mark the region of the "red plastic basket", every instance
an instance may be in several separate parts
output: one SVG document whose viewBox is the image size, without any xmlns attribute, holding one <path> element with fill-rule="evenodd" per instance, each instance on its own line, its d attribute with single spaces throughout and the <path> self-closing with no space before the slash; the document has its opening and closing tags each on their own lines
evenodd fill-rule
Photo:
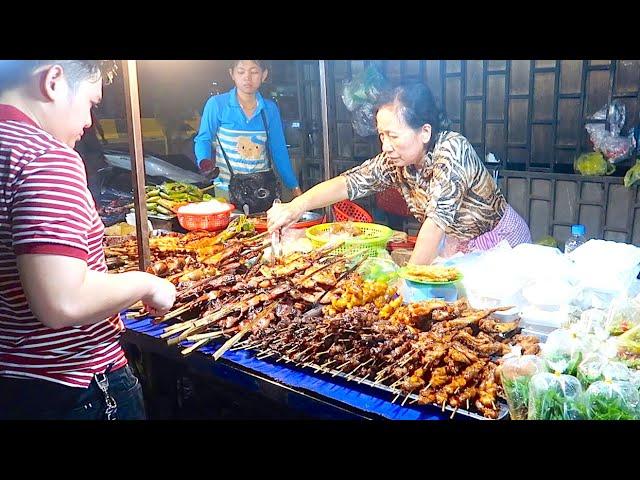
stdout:
<svg viewBox="0 0 640 480">
<path fill-rule="evenodd" d="M 411 214 L 407 204 L 401 193 L 396 188 L 391 188 L 381 192 L 379 192 L 375 195 L 377 207 L 391 214 L 402 216 L 410 216 Z"/>
<path fill-rule="evenodd" d="M 336 221 L 339 222 L 350 221 L 368 223 L 373 223 L 373 217 L 363 208 L 351 201 L 347 200 L 343 200 L 333 205 L 332 209 Z"/>
<path fill-rule="evenodd" d="M 179 223 L 183 228 L 190 231 L 199 230 L 214 231 L 223 229 L 227 227 L 230 221 L 230 214 L 235 208 L 234 204 L 229 204 L 227 211 L 219 212 L 211 214 L 180 213 L 178 209 L 177 215 Z"/>
</svg>

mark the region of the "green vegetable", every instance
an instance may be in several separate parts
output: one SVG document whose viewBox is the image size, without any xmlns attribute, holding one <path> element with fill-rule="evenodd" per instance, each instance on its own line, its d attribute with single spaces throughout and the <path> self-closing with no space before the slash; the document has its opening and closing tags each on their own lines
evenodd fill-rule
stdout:
<svg viewBox="0 0 640 480">
<path fill-rule="evenodd" d="M 156 211 L 165 215 L 173 215 L 173 212 L 170 210 L 160 205 L 157 205 L 156 207 Z"/>
<path fill-rule="evenodd" d="M 522 376 L 511 379 L 502 378 L 502 382 L 509 409 L 510 415 L 513 420 L 526 420 L 528 413 L 529 387 L 531 376 Z"/>
<path fill-rule="evenodd" d="M 586 176 L 599 176 L 612 174 L 615 170 L 615 166 L 610 163 L 606 160 L 601 152 L 597 151 L 580 155 L 574 162 L 574 169 L 576 172 Z"/>
<path fill-rule="evenodd" d="M 146 202 L 146 206 L 147 210 L 155 210 L 157 207 L 157 203 L 153 202 Z"/>
<path fill-rule="evenodd" d="M 638 418 L 635 409 L 628 405 L 620 395 L 614 395 L 599 394 L 597 395 L 592 395 L 587 406 L 587 413 L 588 419 L 595 420 L 633 420 Z"/>
<path fill-rule="evenodd" d="M 580 364 L 583 358 L 583 353 L 580 351 L 576 352 L 572 355 L 566 352 L 560 351 L 548 354 L 544 357 L 547 363 L 547 367 L 551 372 L 555 372 L 557 370 L 561 373 L 569 375 L 576 376 Z M 559 369 L 557 365 L 563 365 L 567 364 L 563 369 Z"/>
<path fill-rule="evenodd" d="M 209 201 L 214 200 L 212 199 L 215 198 L 210 195 L 205 193 L 202 198 L 203 201 Z"/>
</svg>

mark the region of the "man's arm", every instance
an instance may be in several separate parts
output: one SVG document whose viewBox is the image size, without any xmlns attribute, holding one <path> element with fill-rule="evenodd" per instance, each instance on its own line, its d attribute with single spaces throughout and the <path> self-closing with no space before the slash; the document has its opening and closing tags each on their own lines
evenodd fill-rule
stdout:
<svg viewBox="0 0 640 480">
<path fill-rule="evenodd" d="M 175 299 L 175 287 L 168 281 L 143 272 L 129 272 L 121 274 L 110 274 L 93 271 L 87 268 L 86 262 L 80 259 L 66 256 L 43 254 L 24 254 L 18 256 L 17 260 L 21 281 L 29 306 L 36 317 L 45 325 L 51 328 L 61 328 L 71 326 L 92 324 L 103 320 L 141 300 L 151 308 L 152 313 L 163 314 L 171 307 Z"/>
</svg>

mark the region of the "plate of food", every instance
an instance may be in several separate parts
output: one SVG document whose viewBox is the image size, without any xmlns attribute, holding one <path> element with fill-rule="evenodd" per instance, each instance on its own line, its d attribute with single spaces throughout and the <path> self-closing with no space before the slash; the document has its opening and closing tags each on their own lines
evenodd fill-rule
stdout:
<svg viewBox="0 0 640 480">
<path fill-rule="evenodd" d="M 398 270 L 398 274 L 400 277 L 413 282 L 432 285 L 448 285 L 460 281 L 463 277 L 462 273 L 454 267 L 450 267 L 442 265 L 420 265 L 408 264 Z"/>
</svg>

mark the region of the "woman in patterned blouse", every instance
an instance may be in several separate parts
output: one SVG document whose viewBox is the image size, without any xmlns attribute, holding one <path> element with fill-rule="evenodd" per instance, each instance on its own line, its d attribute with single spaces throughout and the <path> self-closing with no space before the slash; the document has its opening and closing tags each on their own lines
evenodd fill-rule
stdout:
<svg viewBox="0 0 640 480">
<path fill-rule="evenodd" d="M 305 211 L 326 206 L 348 198 L 352 200 L 391 188 L 397 188 L 402 194 L 414 216 L 423 223 L 410 262 L 416 264 L 428 264 L 437 256 L 440 243 L 446 234 L 448 244 L 463 252 L 489 249 L 502 240 L 507 240 L 511 246 L 532 240 L 529 229 L 525 222 L 508 204 L 488 171 L 467 139 L 459 133 L 441 129 L 443 115 L 439 111 L 430 90 L 422 83 L 397 88 L 383 99 L 377 113 L 377 126 L 382 146 L 382 153 L 332 179 L 317 185 L 290 203 L 275 205 L 268 212 L 269 230 L 273 231 L 296 222 Z"/>
</svg>

